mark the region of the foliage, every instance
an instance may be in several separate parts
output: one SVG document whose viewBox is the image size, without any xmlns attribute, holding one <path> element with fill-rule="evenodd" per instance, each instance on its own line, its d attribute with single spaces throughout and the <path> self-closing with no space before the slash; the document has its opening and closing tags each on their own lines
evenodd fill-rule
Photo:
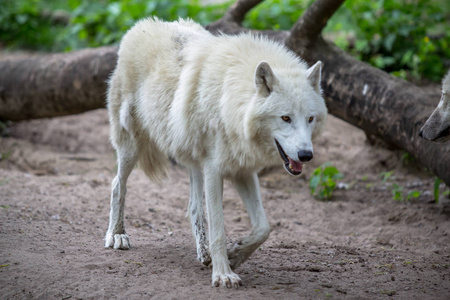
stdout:
<svg viewBox="0 0 450 300">
<path fill-rule="evenodd" d="M 394 179 L 393 175 L 394 171 L 392 170 L 393 171 L 383 172 L 381 173 L 380 176 L 382 178 L 382 182 L 384 183 L 391 178 L 391 175 Z"/>
<path fill-rule="evenodd" d="M 394 171 L 392 170 L 393 171 L 384 172 L 380 173 L 379 177 L 382 179 L 382 183 L 385 184 L 389 181 L 392 181 L 390 184 L 391 191 L 393 200 L 398 201 L 408 201 L 412 199 L 413 198 L 417 198 L 421 195 L 421 191 L 414 190 L 406 194 L 405 195 L 405 190 L 403 186 L 401 186 L 396 182 L 394 180 L 396 179 L 394 175 Z"/>
<path fill-rule="evenodd" d="M 47 51 L 54 50 L 54 39 L 63 28 L 55 24 L 53 20 L 46 15 L 46 7 L 42 1 L 34 0 L 3 0 L 0 11 L 0 39 L 1 43 L 18 48 L 23 48 L 35 50 L 42 50 Z"/>
<path fill-rule="evenodd" d="M 399 201 L 403 200 L 403 189 L 405 189 L 397 184 L 397 183 L 393 183 L 392 186 L 392 191 L 393 199 L 397 201 Z"/>
<path fill-rule="evenodd" d="M 439 201 L 439 195 L 440 193 L 439 188 L 441 181 L 441 179 L 437 177 L 436 178 L 434 184 L 433 194 L 434 196 L 435 202 L 438 203 Z"/>
<path fill-rule="evenodd" d="M 440 186 L 442 182 L 442 180 L 436 176 L 433 188 L 433 194 L 435 202 L 437 203 L 439 202 L 440 192 Z M 443 193 L 444 196 L 448 196 L 450 193 L 447 186 L 446 185 L 447 191 L 446 189 Z"/>
<path fill-rule="evenodd" d="M 418 78 L 423 76 L 439 82 L 450 63 L 450 16 L 450 2 L 446 0 L 419 0 L 415 1 L 405 0 L 347 0 L 331 19 L 324 32 L 333 39 L 338 45 L 358 58 L 397 76 Z M 220 18 L 234 0 L 221 4 L 204 6 L 200 4 L 200 0 L 176 0 L 170 1 L 148 0 L 99 0 L 95 1 L 83 0 L 2 0 L 0 12 L 0 39 L 2 46 L 45 51 L 61 51 L 115 44 L 128 29 L 139 19 L 155 15 L 162 19 L 169 20 L 189 17 L 204 25 Z M 244 26 L 257 29 L 289 30 L 313 0 L 266 0 L 248 13 L 244 21 Z M 61 14 L 67 17 L 65 22 L 57 21 L 56 14 Z"/>
<path fill-rule="evenodd" d="M 330 163 L 325 163 L 320 166 L 314 170 L 310 179 L 310 184 L 311 194 L 317 196 L 321 199 L 331 199 L 333 192 L 336 188 L 336 181 L 345 177 L 339 172 L 337 168 Z"/>
<path fill-rule="evenodd" d="M 6 0 L 0 12 L 0 41 L 13 48 L 24 48 L 34 50 L 54 51 L 71 50 L 89 47 L 109 45 L 117 43 L 126 31 L 139 19 L 152 16 L 157 16 L 162 19 L 173 20 L 190 17 L 201 24 L 205 25 L 219 18 L 223 15 L 230 3 L 225 3 L 218 5 L 200 6 L 200 0 L 177 0 L 169 1 L 147 0 L 101 0 L 97 1 L 77 0 L 60 1 L 56 0 Z M 67 24 L 57 24 L 51 16 L 58 8 L 68 16 Z"/>
<path fill-rule="evenodd" d="M 143 0 L 106 0 L 100 1 L 70 0 L 69 3 L 72 10 L 71 26 L 68 32 L 69 41 L 75 41 L 69 45 L 68 49 L 106 45 L 117 43 L 125 32 L 138 20 L 145 17 L 154 16 L 166 20 L 175 20 L 189 17 L 195 20 L 201 24 L 205 25 L 221 17 L 225 12 L 228 5 L 226 4 L 206 6 L 204 7 L 200 5 L 199 0 L 177 0 L 173 1 Z M 75 43 L 77 41 L 83 41 L 82 45 Z"/>
<path fill-rule="evenodd" d="M 261 30 L 265 29 L 280 30 L 289 30 L 292 26 L 299 18 L 305 10 L 313 1 L 311 0 L 267 0 L 262 3 L 250 11 L 245 17 L 243 24 L 246 27 Z"/>
<path fill-rule="evenodd" d="M 445 63 L 449 63 L 450 51 L 450 25 L 449 17 L 450 6 L 446 0 L 429 1 L 425 0 L 412 1 L 402 0 L 376 0 L 372 1 L 358 0 L 347 0 L 337 15 L 338 20 L 351 20 L 346 29 L 350 28 L 355 37 L 355 41 L 340 40 L 339 46 L 352 53 L 360 59 L 397 76 L 404 77 L 408 75 L 418 78 L 424 73 L 428 78 L 439 81 L 446 71 Z M 339 28 L 339 23 L 331 24 L 335 29 Z"/>
</svg>

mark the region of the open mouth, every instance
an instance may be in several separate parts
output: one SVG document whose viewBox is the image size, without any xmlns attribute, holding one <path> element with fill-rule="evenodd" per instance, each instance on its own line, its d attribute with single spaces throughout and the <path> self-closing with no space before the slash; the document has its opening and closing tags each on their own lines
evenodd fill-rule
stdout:
<svg viewBox="0 0 450 300">
<path fill-rule="evenodd" d="M 286 154 L 277 140 L 275 140 L 278 151 L 279 151 L 280 155 L 284 162 L 284 166 L 287 172 L 292 175 L 297 176 L 295 175 L 300 175 L 302 172 L 303 164 L 300 162 L 295 161 L 292 159 Z"/>
</svg>

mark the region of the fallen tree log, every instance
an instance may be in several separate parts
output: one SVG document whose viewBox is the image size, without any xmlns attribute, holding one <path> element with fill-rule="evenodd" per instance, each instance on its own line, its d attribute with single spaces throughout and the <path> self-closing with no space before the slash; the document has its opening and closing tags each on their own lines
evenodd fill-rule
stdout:
<svg viewBox="0 0 450 300">
<path fill-rule="evenodd" d="M 321 33 L 328 20 L 344 0 L 316 0 L 289 32 L 275 31 L 252 31 L 286 44 L 291 49 L 310 63 L 320 60 L 324 63 L 322 85 L 329 112 L 334 115 L 364 130 L 367 134 L 379 137 L 394 147 L 407 151 L 429 168 L 448 185 L 450 185 L 450 144 L 438 144 L 427 142 L 419 138 L 418 133 L 425 120 L 433 110 L 439 99 L 428 99 L 428 94 L 413 84 L 393 77 L 382 71 L 355 59 L 322 38 Z M 0 119 L 17 120 L 72 114 L 104 106 L 106 86 L 105 82 L 116 64 L 116 47 L 104 47 L 100 48 L 14 61 L 0 61 Z M 207 26 L 208 30 L 214 33 L 221 32 L 232 34 L 249 31 L 241 26 L 244 15 L 261 0 L 238 0 L 220 20 Z"/>
<path fill-rule="evenodd" d="M 7 120 L 16 121 L 39 118 L 53 117 L 79 113 L 98 108 L 105 107 L 106 82 L 116 63 L 117 57 L 117 47 L 103 47 L 92 49 L 87 49 L 66 53 L 34 56 L 27 58 L 21 58 L 5 59 L 0 61 L 0 120 Z"/>
</svg>

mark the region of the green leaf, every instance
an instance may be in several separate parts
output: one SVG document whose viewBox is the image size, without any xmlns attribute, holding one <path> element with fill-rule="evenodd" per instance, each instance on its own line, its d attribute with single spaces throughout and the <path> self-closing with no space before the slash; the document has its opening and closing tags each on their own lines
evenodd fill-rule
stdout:
<svg viewBox="0 0 450 300">
<path fill-rule="evenodd" d="M 440 193 L 439 189 L 441 181 L 441 179 L 437 177 L 436 178 L 434 184 L 433 193 L 435 202 L 438 203 L 439 201 L 439 193 Z"/>
<path fill-rule="evenodd" d="M 419 191 L 413 191 L 411 192 L 407 195 L 406 199 L 409 200 L 412 198 L 418 198 L 421 194 L 421 192 Z"/>
<path fill-rule="evenodd" d="M 333 192 L 336 188 L 336 180 L 345 177 L 338 170 L 337 168 L 331 165 L 332 164 L 328 162 L 323 164 L 314 170 L 310 178 L 310 184 L 311 194 L 314 195 L 317 193 L 319 198 L 331 199 Z"/>
<path fill-rule="evenodd" d="M 387 35 L 384 41 L 384 47 L 385 47 L 387 51 L 392 51 L 393 45 L 396 39 L 396 34 L 394 33 L 390 33 L 392 34 Z"/>
<path fill-rule="evenodd" d="M 339 172 L 336 167 L 330 166 L 326 167 L 323 171 L 323 174 L 327 176 L 333 176 L 335 174 L 339 173 Z"/>
<path fill-rule="evenodd" d="M 315 194 L 314 193 L 316 189 L 320 183 L 321 179 L 321 176 L 319 175 L 315 175 L 310 178 L 310 182 L 311 194 Z"/>
<path fill-rule="evenodd" d="M 392 189 L 393 199 L 397 201 L 402 201 L 404 199 L 403 196 L 402 192 L 404 188 L 400 186 L 396 183 L 392 184 Z"/>
<path fill-rule="evenodd" d="M 385 183 L 386 183 L 387 180 L 393 175 L 394 171 L 393 170 L 388 172 L 383 172 L 379 175 L 382 179 L 382 182 Z"/>
</svg>

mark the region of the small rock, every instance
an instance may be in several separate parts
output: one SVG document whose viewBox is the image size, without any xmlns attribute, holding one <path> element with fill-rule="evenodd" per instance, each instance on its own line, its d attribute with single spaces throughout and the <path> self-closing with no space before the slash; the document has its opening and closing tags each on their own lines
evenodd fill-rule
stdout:
<svg viewBox="0 0 450 300">
<path fill-rule="evenodd" d="M 323 271 L 320 267 L 316 266 L 309 266 L 311 267 L 307 267 L 306 270 L 310 272 L 319 272 Z"/>
<path fill-rule="evenodd" d="M 349 183 L 339 182 L 337 185 L 337 189 L 345 189 L 345 190 L 349 189 L 350 185 Z"/>
</svg>

